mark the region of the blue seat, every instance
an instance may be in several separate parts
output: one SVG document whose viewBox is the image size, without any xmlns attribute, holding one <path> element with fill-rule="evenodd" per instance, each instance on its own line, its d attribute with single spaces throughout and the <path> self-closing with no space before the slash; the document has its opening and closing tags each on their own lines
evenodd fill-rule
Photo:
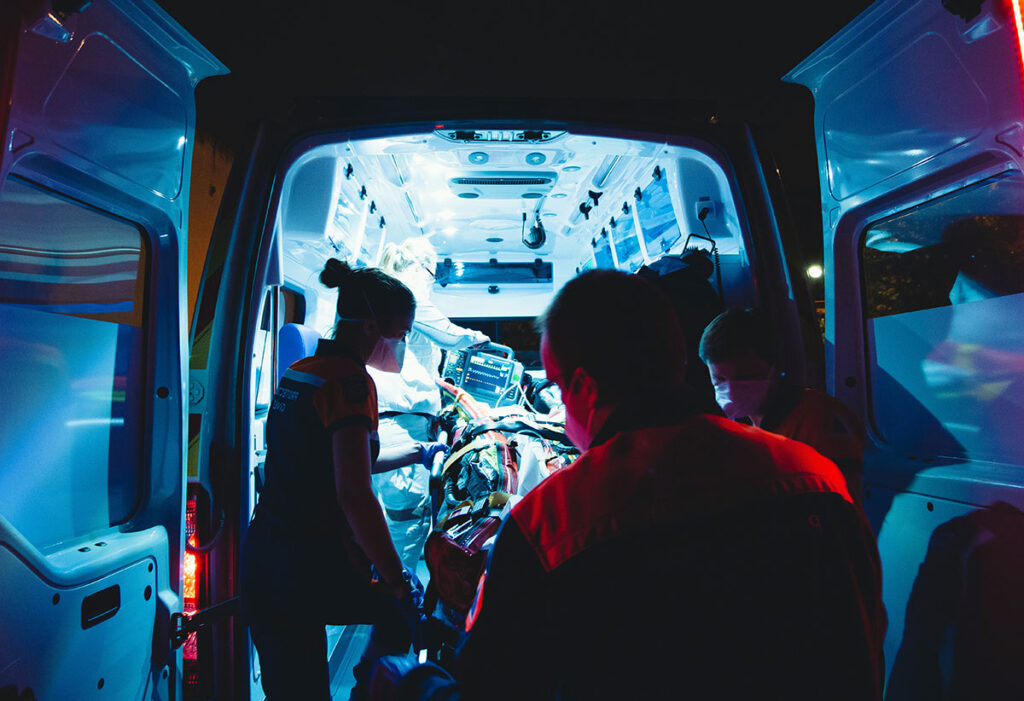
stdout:
<svg viewBox="0 0 1024 701">
<path fill-rule="evenodd" d="M 278 339 L 278 364 L 277 379 L 279 383 L 285 371 L 291 364 L 303 358 L 313 355 L 321 336 L 315 329 L 301 324 L 289 323 L 280 327 Z"/>
</svg>

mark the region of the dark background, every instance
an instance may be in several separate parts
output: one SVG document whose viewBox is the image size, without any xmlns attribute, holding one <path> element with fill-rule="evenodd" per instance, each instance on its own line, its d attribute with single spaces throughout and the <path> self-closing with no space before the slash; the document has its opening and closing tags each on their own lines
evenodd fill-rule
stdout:
<svg viewBox="0 0 1024 701">
<path fill-rule="evenodd" d="M 749 120 L 759 146 L 781 173 L 800 246 L 798 266 L 821 259 L 821 215 L 812 127 L 812 101 L 806 88 L 781 83 L 781 77 L 869 5 L 865 0 L 814 3 L 598 1 L 594 2 L 445 2 L 274 0 L 158 0 L 159 4 L 230 69 L 230 75 L 207 79 L 197 87 L 198 135 L 237 155 L 244 147 L 245 124 L 264 118 L 284 119 L 295 98 L 315 96 L 436 98 L 440 106 L 447 97 L 512 97 L 594 99 L 709 99 Z"/>
</svg>

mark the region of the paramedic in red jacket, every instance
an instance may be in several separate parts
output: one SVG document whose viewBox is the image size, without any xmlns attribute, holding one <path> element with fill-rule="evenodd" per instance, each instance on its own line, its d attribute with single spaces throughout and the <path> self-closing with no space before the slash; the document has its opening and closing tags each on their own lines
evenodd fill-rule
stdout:
<svg viewBox="0 0 1024 701">
<path fill-rule="evenodd" d="M 848 489 L 858 505 L 862 502 L 864 429 L 857 415 L 831 395 L 792 383 L 777 367 L 774 335 L 764 310 L 746 309 L 730 309 L 716 316 L 703 331 L 699 347 L 699 356 L 707 366 L 719 405 L 727 416 L 807 444 L 836 463 L 846 480 Z"/>
<path fill-rule="evenodd" d="M 680 386 L 686 352 L 670 305 L 648 281 L 609 270 L 585 272 L 564 286 L 541 321 L 543 367 L 563 392 L 569 436 L 585 452 L 574 464 L 553 474 L 514 507 L 495 540 L 454 666 L 454 686 L 435 669 L 419 667 L 402 680 L 397 698 L 468 699 L 658 699 L 662 698 L 879 699 L 884 624 L 878 551 L 862 512 L 853 505 L 836 465 L 805 445 L 701 411 Z"/>
</svg>

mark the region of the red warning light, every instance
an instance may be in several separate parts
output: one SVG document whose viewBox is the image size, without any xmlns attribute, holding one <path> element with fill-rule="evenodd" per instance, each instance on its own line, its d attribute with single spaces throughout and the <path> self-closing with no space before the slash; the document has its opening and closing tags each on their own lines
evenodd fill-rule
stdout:
<svg viewBox="0 0 1024 701">
<path fill-rule="evenodd" d="M 190 616 L 199 610 L 199 592 L 202 581 L 205 575 L 205 555 L 186 551 L 182 562 L 183 598 L 183 613 Z M 195 547 L 197 543 L 196 512 L 196 495 L 189 495 L 186 505 L 186 537 L 188 545 Z M 183 646 L 183 659 L 188 660 L 198 660 L 198 642 L 196 634 L 191 633 Z"/>
<path fill-rule="evenodd" d="M 1015 28 L 1018 44 L 1018 51 L 1021 61 L 1020 67 L 1022 71 L 1022 76 L 1024 76 L 1024 20 L 1021 19 L 1024 14 L 1022 10 L 1022 0 L 1009 0 L 1013 13 Z"/>
<path fill-rule="evenodd" d="M 443 124 L 436 124 L 435 127 L 436 130 L 440 130 L 445 128 L 445 125 Z"/>
</svg>

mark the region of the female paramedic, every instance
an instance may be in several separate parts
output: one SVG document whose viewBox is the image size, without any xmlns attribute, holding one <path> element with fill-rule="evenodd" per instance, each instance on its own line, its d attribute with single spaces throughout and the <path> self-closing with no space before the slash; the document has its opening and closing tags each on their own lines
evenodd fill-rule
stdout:
<svg viewBox="0 0 1024 701">
<path fill-rule="evenodd" d="M 377 390 L 365 366 L 396 373 L 402 368 L 405 336 L 412 326 L 416 304 L 407 286 L 374 268 L 352 270 L 340 260 L 330 259 L 319 277 L 323 285 L 338 289 L 337 320 L 333 340 L 321 340 L 313 356 L 297 361 L 285 372 L 274 395 L 267 423 L 265 483 L 243 547 L 241 592 L 243 606 L 260 659 L 263 687 L 268 699 L 330 699 L 325 624 L 373 624 L 370 642 L 354 672 L 353 699 L 366 698 L 367 672 L 380 654 L 407 652 L 418 620 L 422 589 L 414 573 L 402 567 L 371 486 L 371 473 L 428 461 L 444 446 L 409 442 L 379 454 Z"/>
<path fill-rule="evenodd" d="M 371 368 L 370 372 L 377 388 L 380 417 L 379 431 L 382 450 L 414 441 L 429 441 L 436 437 L 434 423 L 441 406 L 440 393 L 437 382 L 442 350 L 458 350 L 491 340 L 484 333 L 453 324 L 430 300 L 437 260 L 436 250 L 426 237 L 411 237 L 398 244 L 388 242 L 381 257 L 380 268 L 409 287 L 417 300 L 414 322 L 408 338 L 408 355 L 400 373 L 387 373 Z M 417 464 L 373 476 L 373 485 L 383 507 L 392 539 L 405 567 L 415 570 L 430 529 L 429 467 Z"/>
</svg>

